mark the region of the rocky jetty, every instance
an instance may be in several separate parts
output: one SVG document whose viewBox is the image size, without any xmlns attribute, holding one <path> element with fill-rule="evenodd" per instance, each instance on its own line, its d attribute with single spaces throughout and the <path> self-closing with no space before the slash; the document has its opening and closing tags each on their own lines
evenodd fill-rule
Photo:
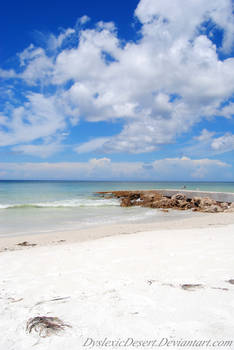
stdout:
<svg viewBox="0 0 234 350">
<path fill-rule="evenodd" d="M 100 192 L 96 193 L 105 198 L 118 198 L 122 207 L 140 206 L 144 207 L 155 208 L 166 210 L 170 209 L 185 210 L 191 209 L 190 210 L 210 213 L 227 212 L 234 212 L 234 203 L 223 202 L 219 202 L 213 199 L 206 197 L 207 198 L 201 197 L 188 198 L 184 193 L 178 193 L 170 197 L 163 195 L 155 190 L 145 190 L 140 191 L 122 191 Z"/>
</svg>

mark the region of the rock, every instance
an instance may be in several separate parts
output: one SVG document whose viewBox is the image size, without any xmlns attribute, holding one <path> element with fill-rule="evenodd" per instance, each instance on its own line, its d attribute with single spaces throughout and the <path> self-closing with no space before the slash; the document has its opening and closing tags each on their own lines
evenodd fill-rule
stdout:
<svg viewBox="0 0 234 350">
<path fill-rule="evenodd" d="M 128 207 L 132 206 L 132 203 L 130 198 L 128 197 L 124 198 L 123 199 L 122 197 L 120 206 L 123 207 Z"/>
<path fill-rule="evenodd" d="M 196 212 L 201 210 L 197 207 L 193 207 L 195 208 L 192 208 L 192 211 Z"/>
<path fill-rule="evenodd" d="M 138 193 L 131 193 L 129 196 L 131 200 L 136 200 L 140 198 L 140 194 Z"/>
<path fill-rule="evenodd" d="M 233 213 L 234 211 L 234 202 L 232 203 L 231 203 L 229 207 L 224 211 L 226 212 Z"/>
<path fill-rule="evenodd" d="M 185 195 L 181 193 L 178 193 L 174 195 L 170 198 L 173 200 L 176 200 L 181 201 L 181 200 L 185 201 L 186 200 L 186 196 Z"/>
<path fill-rule="evenodd" d="M 217 205 L 217 202 L 215 200 L 205 197 L 206 198 L 201 198 L 200 203 L 200 205 L 198 206 L 202 207 L 200 208 L 214 205 Z"/>
<path fill-rule="evenodd" d="M 160 204 L 161 200 L 157 201 L 155 201 L 149 204 L 151 205 L 148 207 L 155 208 L 160 208 L 158 209 L 162 208 L 161 203 Z"/>
<path fill-rule="evenodd" d="M 173 203 L 175 203 L 170 199 L 165 197 L 161 197 L 163 198 L 159 200 L 153 202 L 151 206 L 153 208 L 164 208 L 166 209 L 171 208 L 173 207 Z"/>
<path fill-rule="evenodd" d="M 141 203 L 140 199 L 136 199 L 131 201 L 133 207 L 134 206 L 142 206 L 142 201 Z"/>
<path fill-rule="evenodd" d="M 132 195 L 134 196 L 141 195 L 137 192 L 129 191 L 115 191 L 111 192 L 113 196 L 118 198 L 129 197 Z"/>
<path fill-rule="evenodd" d="M 192 207 L 191 203 L 190 203 L 185 200 L 179 200 L 178 203 L 178 208 L 183 209 L 190 209 Z"/>
<path fill-rule="evenodd" d="M 164 196 L 156 190 L 135 190 L 137 191 L 131 190 L 133 191 L 118 191 L 98 192 L 98 194 L 106 198 L 110 198 L 114 197 L 120 199 L 121 207 L 139 206 L 153 208 L 165 209 L 169 209 L 186 210 L 191 209 L 194 211 L 198 211 L 210 213 L 223 212 L 234 212 L 234 203 L 219 202 L 207 197 L 203 198 L 201 197 L 187 198 L 185 194 L 180 193 L 174 194 L 171 198 Z"/>
<path fill-rule="evenodd" d="M 192 201 L 192 203 L 194 207 L 198 207 L 200 210 L 201 211 L 211 213 L 218 212 L 222 212 L 224 209 L 221 208 L 215 200 L 206 197 L 204 198 L 194 198 Z"/>
<path fill-rule="evenodd" d="M 189 202 L 187 202 L 186 210 L 187 209 L 192 209 L 193 207 L 191 203 Z"/>
<path fill-rule="evenodd" d="M 228 209 L 228 203 L 224 202 L 222 202 L 221 204 L 220 202 L 220 207 L 224 210 Z"/>
<path fill-rule="evenodd" d="M 224 211 L 226 213 L 234 213 L 234 208 L 229 208 Z"/>
<path fill-rule="evenodd" d="M 203 198 L 199 197 L 194 197 L 191 201 L 191 203 L 193 207 L 197 207 L 198 208 L 200 206 L 201 200 Z"/>
<path fill-rule="evenodd" d="M 208 207 L 206 207 L 202 210 L 203 212 L 212 213 L 223 212 L 223 210 L 220 206 L 216 205 L 212 205 Z"/>
<path fill-rule="evenodd" d="M 151 193 L 141 193 L 140 195 L 140 199 L 143 201 L 151 201 L 160 200 L 162 197 L 163 196 L 159 193 L 155 193 L 149 192 Z"/>
<path fill-rule="evenodd" d="M 149 192 L 145 193 L 141 193 L 140 196 L 140 202 L 143 207 L 152 207 L 152 204 L 153 202 L 161 200 L 162 196 L 162 195 L 156 192 Z"/>
</svg>

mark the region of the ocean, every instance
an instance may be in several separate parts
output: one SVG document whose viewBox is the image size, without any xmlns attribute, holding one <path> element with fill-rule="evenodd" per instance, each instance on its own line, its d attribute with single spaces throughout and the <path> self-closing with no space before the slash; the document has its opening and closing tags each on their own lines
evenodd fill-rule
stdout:
<svg viewBox="0 0 234 350">
<path fill-rule="evenodd" d="M 55 232 L 56 231 L 68 231 L 81 229 L 90 227 L 90 226 L 120 223 L 140 223 L 174 219 L 175 217 L 182 218 L 192 214 L 188 211 L 172 211 L 166 214 L 159 210 L 138 207 L 124 208 L 120 208 L 118 200 L 101 198 L 94 193 L 100 191 L 123 190 L 148 189 L 180 189 L 186 186 L 186 189 L 196 190 L 230 192 L 234 193 L 234 183 L 208 182 L 138 182 L 66 181 L 0 181 L 0 236 Z"/>
</svg>

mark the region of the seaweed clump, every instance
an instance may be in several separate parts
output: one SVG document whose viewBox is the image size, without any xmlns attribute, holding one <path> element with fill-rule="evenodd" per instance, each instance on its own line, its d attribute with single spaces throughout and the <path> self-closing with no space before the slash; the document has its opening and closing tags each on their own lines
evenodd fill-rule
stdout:
<svg viewBox="0 0 234 350">
<path fill-rule="evenodd" d="M 33 331 L 34 331 L 39 334 L 39 336 L 44 338 L 53 335 L 51 334 L 56 334 L 63 330 L 67 327 L 71 327 L 70 325 L 66 324 L 60 319 L 57 317 L 38 316 L 29 319 L 26 326 L 26 330 L 29 334 Z"/>
</svg>

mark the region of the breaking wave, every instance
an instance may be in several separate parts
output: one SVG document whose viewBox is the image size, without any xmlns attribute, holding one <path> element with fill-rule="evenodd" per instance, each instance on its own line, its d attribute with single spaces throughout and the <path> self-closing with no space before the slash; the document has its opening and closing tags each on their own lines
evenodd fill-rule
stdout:
<svg viewBox="0 0 234 350">
<path fill-rule="evenodd" d="M 115 206 L 119 206 L 119 204 L 118 200 L 114 199 L 89 199 L 85 198 L 87 199 L 81 199 L 65 200 L 46 202 L 30 203 L 0 204 L 0 210 L 3 209 L 8 209 L 39 208 L 62 208 L 95 207 L 102 207 Z"/>
</svg>

